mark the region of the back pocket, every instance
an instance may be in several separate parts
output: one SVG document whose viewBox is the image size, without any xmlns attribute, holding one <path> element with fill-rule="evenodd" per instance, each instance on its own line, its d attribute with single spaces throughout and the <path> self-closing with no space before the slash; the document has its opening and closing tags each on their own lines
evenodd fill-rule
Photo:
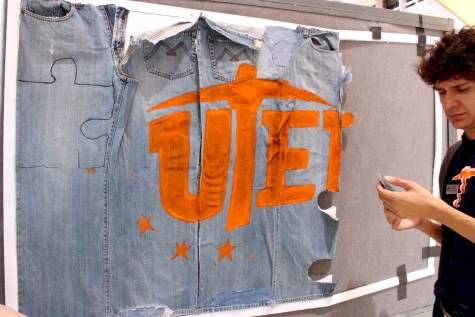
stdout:
<svg viewBox="0 0 475 317">
<path fill-rule="evenodd" d="M 155 45 L 149 42 L 144 42 L 144 56 L 147 69 L 149 72 L 168 79 L 171 80 L 191 75 L 195 72 L 195 61 L 193 51 L 193 44 L 197 33 L 193 31 L 186 31 L 161 41 Z"/>
<path fill-rule="evenodd" d="M 212 69 L 214 78 L 220 80 L 227 82 L 234 82 L 238 67 L 242 64 L 250 64 L 254 66 L 256 65 L 256 61 L 257 55 L 256 51 L 244 45 L 235 42 L 223 36 L 218 36 L 210 35 L 208 37 L 208 41 L 211 58 Z"/>
</svg>

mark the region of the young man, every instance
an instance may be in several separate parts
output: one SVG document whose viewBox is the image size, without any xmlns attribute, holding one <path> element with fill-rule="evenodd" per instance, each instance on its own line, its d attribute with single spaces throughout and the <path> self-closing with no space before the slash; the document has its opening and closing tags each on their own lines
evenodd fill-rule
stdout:
<svg viewBox="0 0 475 317">
<path fill-rule="evenodd" d="M 453 126 L 464 131 L 462 141 L 451 147 L 447 153 L 441 168 L 440 187 L 440 200 L 414 182 L 394 177 L 386 177 L 387 182 L 403 188 L 406 192 L 393 192 L 386 190 L 378 183 L 377 188 L 379 197 L 383 203 L 386 219 L 395 231 L 415 228 L 430 236 L 442 245 L 438 279 L 434 291 L 436 298 L 433 317 L 446 316 L 475 316 L 475 27 L 450 32 L 446 35 L 431 49 L 424 54 L 418 68 L 419 76 L 437 91 L 446 116 Z"/>
</svg>

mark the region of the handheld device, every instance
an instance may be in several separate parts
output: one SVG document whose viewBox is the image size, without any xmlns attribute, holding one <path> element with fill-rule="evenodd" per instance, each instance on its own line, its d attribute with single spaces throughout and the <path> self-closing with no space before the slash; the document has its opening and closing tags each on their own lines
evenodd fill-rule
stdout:
<svg viewBox="0 0 475 317">
<path fill-rule="evenodd" d="M 390 191 L 397 191 L 397 190 L 394 186 L 387 182 L 381 174 L 379 174 L 379 181 L 383 188 Z"/>
</svg>

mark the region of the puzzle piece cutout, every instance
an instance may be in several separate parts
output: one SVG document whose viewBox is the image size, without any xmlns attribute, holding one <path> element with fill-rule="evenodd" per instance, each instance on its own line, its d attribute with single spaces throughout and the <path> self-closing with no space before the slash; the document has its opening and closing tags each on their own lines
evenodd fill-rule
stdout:
<svg viewBox="0 0 475 317">
<path fill-rule="evenodd" d="M 18 143 L 19 161 L 19 167 L 34 167 L 41 166 L 54 168 L 63 167 L 70 167 L 87 168 L 104 166 L 108 132 L 111 128 L 114 99 L 114 89 L 112 85 L 108 86 L 77 84 L 77 65 L 73 58 L 57 59 L 51 66 L 51 81 L 45 82 L 38 82 L 23 80 L 19 81 L 18 119 L 18 128 L 20 136 Z"/>
</svg>

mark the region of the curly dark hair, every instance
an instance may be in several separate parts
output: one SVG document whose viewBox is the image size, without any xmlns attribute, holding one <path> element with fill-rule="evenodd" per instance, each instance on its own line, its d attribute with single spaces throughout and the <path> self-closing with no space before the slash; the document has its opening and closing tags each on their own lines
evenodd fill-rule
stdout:
<svg viewBox="0 0 475 317">
<path fill-rule="evenodd" d="M 464 27 L 458 31 L 454 30 L 445 35 L 438 41 L 434 47 L 425 51 L 418 66 L 417 70 L 419 75 L 426 84 L 433 85 L 438 81 L 443 81 L 452 78 L 462 77 L 471 80 L 475 80 L 475 27 Z"/>
</svg>

